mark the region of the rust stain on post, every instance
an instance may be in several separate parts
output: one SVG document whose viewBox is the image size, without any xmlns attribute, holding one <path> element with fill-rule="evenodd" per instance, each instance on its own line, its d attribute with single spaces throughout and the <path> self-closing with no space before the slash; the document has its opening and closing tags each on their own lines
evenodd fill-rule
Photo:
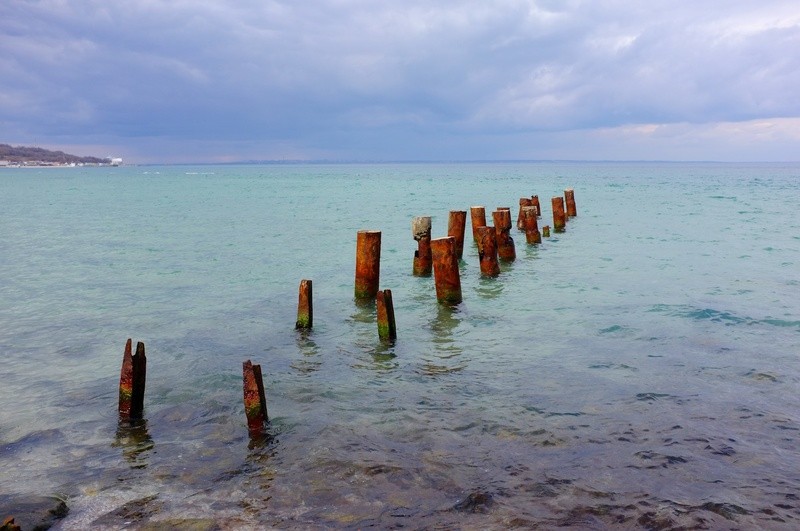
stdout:
<svg viewBox="0 0 800 531">
<path fill-rule="evenodd" d="M 553 228 L 555 232 L 564 232 L 566 227 L 566 214 L 564 208 L 564 199 L 560 196 L 556 196 L 551 199 L 553 214 Z"/>
<path fill-rule="evenodd" d="M 377 319 L 379 339 L 389 341 L 395 341 L 397 336 L 394 310 L 391 290 L 387 289 L 377 293 L 376 301 L 377 311 Z"/>
<path fill-rule="evenodd" d="M 497 243 L 497 250 L 499 258 L 506 261 L 511 261 L 515 260 L 516 256 L 514 241 L 510 234 L 512 226 L 511 214 L 509 208 L 502 208 L 492 213 L 496 233 Z"/>
<path fill-rule="evenodd" d="M 531 206 L 531 199 L 524 197 L 519 199 L 519 210 L 517 222 L 517 226 L 518 230 L 523 231 L 525 230 L 524 226 L 523 215 L 522 209 L 525 207 Z"/>
<path fill-rule="evenodd" d="M 455 238 L 452 237 L 436 238 L 431 241 L 431 245 L 433 257 L 433 266 L 437 298 L 439 302 L 453 304 L 459 304 L 462 300 L 462 295 L 458 262 L 455 249 Z"/>
<path fill-rule="evenodd" d="M 485 276 L 493 277 L 499 275 L 500 271 L 498 261 L 496 232 L 494 227 L 478 227 L 478 238 L 477 243 L 481 273 Z"/>
<path fill-rule="evenodd" d="M 380 264 L 381 231 L 361 230 L 357 234 L 356 265 L 355 276 L 355 289 L 354 293 L 357 300 L 374 300 L 377 293 L 379 284 Z"/>
<path fill-rule="evenodd" d="M 551 226 L 547 225 L 545 227 L 544 225 L 542 232 L 544 237 L 550 237 L 550 227 Z"/>
<path fill-rule="evenodd" d="M 461 259 L 463 256 L 464 241 L 466 221 L 466 211 L 449 211 L 448 230 L 447 235 L 455 238 L 455 245 L 457 258 Z"/>
<path fill-rule="evenodd" d="M 538 195 L 533 195 L 531 199 L 531 206 L 535 206 L 537 210 L 537 217 L 541 217 L 542 213 L 542 212 L 539 200 Z"/>
<path fill-rule="evenodd" d="M 574 189 L 570 188 L 566 188 L 564 192 L 565 199 L 566 203 L 566 208 L 567 216 L 572 217 L 577 216 L 576 206 L 575 202 L 574 193 Z"/>
<path fill-rule="evenodd" d="M 133 391 L 133 372 L 132 349 L 132 339 L 128 338 L 124 350 L 123 359 L 119 384 L 119 414 L 126 417 L 130 416 L 131 408 L 131 403 Z"/>
<path fill-rule="evenodd" d="M 537 210 L 535 206 L 528 206 L 522 208 L 523 221 L 523 225 L 526 235 L 526 242 L 529 244 L 536 244 L 541 243 L 541 236 L 538 229 Z"/>
<path fill-rule="evenodd" d="M 133 378 L 131 401 L 130 418 L 135 419 L 142 418 L 143 414 L 145 388 L 146 386 L 146 365 L 145 346 L 143 342 L 137 342 L 136 353 L 132 356 Z"/>
<path fill-rule="evenodd" d="M 418 276 L 430 276 L 432 272 L 432 256 L 430 247 L 431 233 L 431 217 L 426 216 L 412 218 L 412 234 L 414 238 L 418 243 L 418 248 L 415 252 L 413 263 L 413 275 Z"/>
<path fill-rule="evenodd" d="M 296 329 L 311 329 L 313 325 L 313 311 L 312 288 L 312 281 L 305 279 L 300 282 L 299 288 L 298 309 L 297 314 Z"/>
<path fill-rule="evenodd" d="M 249 359 L 243 363 L 243 392 L 245 412 L 249 431 L 251 436 L 261 436 L 264 432 L 264 425 L 268 420 L 266 401 L 260 364 L 255 366 Z"/>
<path fill-rule="evenodd" d="M 472 227 L 473 239 L 477 242 L 478 238 L 478 234 L 477 229 L 486 226 L 485 206 L 470 206 L 471 223 Z"/>
</svg>

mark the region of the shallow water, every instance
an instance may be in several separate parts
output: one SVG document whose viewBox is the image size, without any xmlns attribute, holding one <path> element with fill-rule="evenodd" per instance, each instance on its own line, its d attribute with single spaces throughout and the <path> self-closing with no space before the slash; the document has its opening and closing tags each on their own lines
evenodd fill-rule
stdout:
<svg viewBox="0 0 800 531">
<path fill-rule="evenodd" d="M 21 498 L 52 495 L 64 500 L 70 512 L 55 527 L 69 529 L 159 526 L 416 528 L 607 527 L 667 529 L 673 527 L 796 528 L 800 519 L 799 415 L 800 349 L 800 165 L 534 163 L 528 164 L 318 165 L 87 168 L 0 170 L 0 379 L 0 513 L 12 513 Z M 445 235 L 448 210 L 510 205 L 515 220 L 519 197 L 539 194 L 544 212 L 540 225 L 552 222 L 548 198 L 574 186 L 579 217 L 537 247 L 527 247 L 523 233 L 513 230 L 518 256 L 496 279 L 481 279 L 474 245 L 466 244 L 461 273 L 464 302 L 453 309 L 436 304 L 432 279 L 412 277 L 411 217 L 432 215 L 434 237 Z M 355 233 L 359 229 L 382 230 L 381 288 L 392 288 L 399 338 L 393 346 L 378 341 L 374 309 L 353 303 Z M 127 337 L 147 344 L 148 372 L 144 424 L 132 427 L 117 422 L 117 388 L 122 352 Z M 269 441 L 253 442 L 248 438 L 241 397 L 241 363 L 248 358 L 262 365 L 271 420 Z M 306 334 L 293 330 L 300 279 L 314 280 L 314 330 Z"/>
</svg>

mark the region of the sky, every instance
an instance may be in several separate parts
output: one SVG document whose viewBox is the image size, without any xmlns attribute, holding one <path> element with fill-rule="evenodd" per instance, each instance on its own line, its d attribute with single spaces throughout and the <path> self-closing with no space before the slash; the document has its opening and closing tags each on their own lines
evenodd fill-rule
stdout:
<svg viewBox="0 0 800 531">
<path fill-rule="evenodd" d="M 263 160 L 400 161 L 499 160 L 653 160 L 800 161 L 800 3 L 796 0 L 286 0 L 0 0 L 0 143 L 39 146 L 84 155 L 123 157 L 126 163 L 179 163 Z"/>
</svg>

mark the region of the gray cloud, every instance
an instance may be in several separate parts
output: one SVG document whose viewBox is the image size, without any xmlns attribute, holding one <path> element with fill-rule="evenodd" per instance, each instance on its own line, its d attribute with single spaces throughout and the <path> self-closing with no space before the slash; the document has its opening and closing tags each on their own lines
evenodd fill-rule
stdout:
<svg viewBox="0 0 800 531">
<path fill-rule="evenodd" d="M 779 144 L 797 152 L 787 120 L 800 117 L 800 103 L 794 94 L 800 83 L 800 8 L 788 1 L 736 1 L 724 3 L 536 1 L 407 1 L 325 0 L 305 2 L 255 1 L 248 2 L 140 0 L 136 2 L 3 0 L 0 9 L 0 125 L 5 142 L 62 145 L 106 145 L 141 160 L 205 160 L 237 158 L 295 158 L 434 159 L 583 157 L 609 135 L 629 144 L 632 153 L 619 152 L 618 158 L 640 158 L 643 141 L 656 159 L 684 156 L 672 137 L 631 137 L 636 125 L 687 126 L 698 139 L 707 136 L 716 158 L 724 157 L 725 136 L 732 130 L 717 124 L 783 119 Z M 572 149 L 557 144 L 558 138 L 585 143 Z"/>
</svg>

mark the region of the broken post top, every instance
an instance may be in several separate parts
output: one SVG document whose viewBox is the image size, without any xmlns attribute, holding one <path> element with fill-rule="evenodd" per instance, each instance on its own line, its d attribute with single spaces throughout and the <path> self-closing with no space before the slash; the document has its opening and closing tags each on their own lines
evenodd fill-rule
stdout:
<svg viewBox="0 0 800 531">
<path fill-rule="evenodd" d="M 426 237 L 430 237 L 432 224 L 430 216 L 421 216 L 419 217 L 414 217 L 412 220 L 412 234 L 415 240 L 419 241 L 421 239 Z"/>
</svg>

